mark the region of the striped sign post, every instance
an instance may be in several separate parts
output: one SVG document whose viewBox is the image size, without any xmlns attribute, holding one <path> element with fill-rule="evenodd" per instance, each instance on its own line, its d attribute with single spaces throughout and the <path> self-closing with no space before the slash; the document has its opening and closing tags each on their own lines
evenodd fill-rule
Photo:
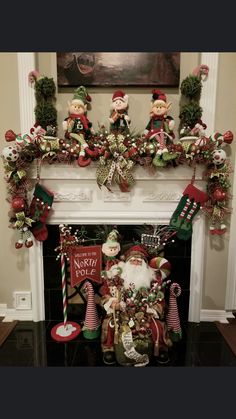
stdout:
<svg viewBox="0 0 236 419">
<path fill-rule="evenodd" d="M 62 288 L 63 310 L 63 323 L 60 323 L 53 327 L 51 331 L 51 335 L 54 340 L 63 342 L 68 341 L 73 339 L 81 332 L 81 328 L 79 324 L 76 323 L 71 321 L 67 323 L 67 306 L 66 283 L 66 275 L 65 256 L 63 252 L 63 248 L 62 244 L 64 239 L 62 234 L 60 238 L 61 246 L 61 259 L 60 257 L 61 265 Z"/>
</svg>

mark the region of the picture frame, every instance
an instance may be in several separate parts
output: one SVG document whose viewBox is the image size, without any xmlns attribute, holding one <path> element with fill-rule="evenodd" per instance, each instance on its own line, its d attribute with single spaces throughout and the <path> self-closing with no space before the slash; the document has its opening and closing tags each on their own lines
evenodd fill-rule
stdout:
<svg viewBox="0 0 236 419">
<path fill-rule="evenodd" d="M 75 87 L 80 85 L 89 86 L 155 86 L 178 87 L 180 75 L 180 52 L 174 52 L 167 53 L 159 52 L 68 52 L 57 52 L 57 79 L 58 87 Z"/>
</svg>

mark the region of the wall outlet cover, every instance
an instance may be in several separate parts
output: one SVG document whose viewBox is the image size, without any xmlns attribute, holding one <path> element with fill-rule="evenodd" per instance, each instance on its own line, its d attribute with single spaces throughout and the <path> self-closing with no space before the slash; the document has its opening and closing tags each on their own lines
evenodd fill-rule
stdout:
<svg viewBox="0 0 236 419">
<path fill-rule="evenodd" d="M 16 310 L 25 310 L 29 309 L 29 311 L 32 307 L 32 300 L 31 291 L 17 291 L 13 293 L 14 302 L 14 306 Z"/>
</svg>

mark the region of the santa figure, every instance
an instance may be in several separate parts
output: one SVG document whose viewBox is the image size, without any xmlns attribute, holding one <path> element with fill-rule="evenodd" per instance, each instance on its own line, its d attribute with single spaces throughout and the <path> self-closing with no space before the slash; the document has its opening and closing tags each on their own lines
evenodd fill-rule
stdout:
<svg viewBox="0 0 236 419">
<path fill-rule="evenodd" d="M 124 282 L 123 283 L 124 288 L 128 289 L 132 283 L 138 291 L 142 286 L 150 289 L 151 281 L 155 279 L 155 270 L 150 267 L 147 260 L 148 255 L 145 249 L 139 245 L 135 245 L 128 250 L 125 255 L 125 262 L 120 262 L 118 265 L 122 270 L 120 275 Z"/>
<path fill-rule="evenodd" d="M 107 277 L 102 287 L 101 293 L 102 295 L 101 302 L 106 312 L 106 315 L 103 321 L 102 328 L 101 344 L 103 353 L 103 361 L 107 364 L 113 364 L 116 362 L 114 346 L 115 328 L 118 324 L 115 324 L 116 312 L 121 311 L 125 313 L 126 309 L 126 301 L 121 298 L 124 294 L 124 290 L 128 290 L 131 288 L 136 290 L 145 289 L 150 290 L 158 275 L 157 270 L 149 266 L 147 259 L 148 255 L 145 249 L 140 245 L 134 245 L 124 254 L 125 260 L 113 265 L 107 272 Z M 154 355 L 158 358 L 159 362 L 168 362 L 168 348 L 173 345 L 168 335 L 167 326 L 164 320 L 165 303 L 164 300 L 159 304 L 153 305 L 151 309 L 151 315 L 150 328 L 154 345 Z"/>
<path fill-rule="evenodd" d="M 112 133 L 120 133 L 125 134 L 129 133 L 129 125 L 131 121 L 127 111 L 128 109 L 128 95 L 126 95 L 123 91 L 119 90 L 115 91 L 112 97 L 111 112 L 109 119 L 110 123 L 110 129 Z"/>
</svg>

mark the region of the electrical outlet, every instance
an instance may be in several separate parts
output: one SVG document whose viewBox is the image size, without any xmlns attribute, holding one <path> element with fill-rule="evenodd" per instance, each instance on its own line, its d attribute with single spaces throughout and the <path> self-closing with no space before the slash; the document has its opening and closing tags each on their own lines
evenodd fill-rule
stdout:
<svg viewBox="0 0 236 419">
<path fill-rule="evenodd" d="M 29 310 L 32 308 L 31 295 L 31 291 L 21 291 L 17 292 L 14 292 L 13 294 L 14 302 L 14 306 L 16 310 Z"/>
</svg>

